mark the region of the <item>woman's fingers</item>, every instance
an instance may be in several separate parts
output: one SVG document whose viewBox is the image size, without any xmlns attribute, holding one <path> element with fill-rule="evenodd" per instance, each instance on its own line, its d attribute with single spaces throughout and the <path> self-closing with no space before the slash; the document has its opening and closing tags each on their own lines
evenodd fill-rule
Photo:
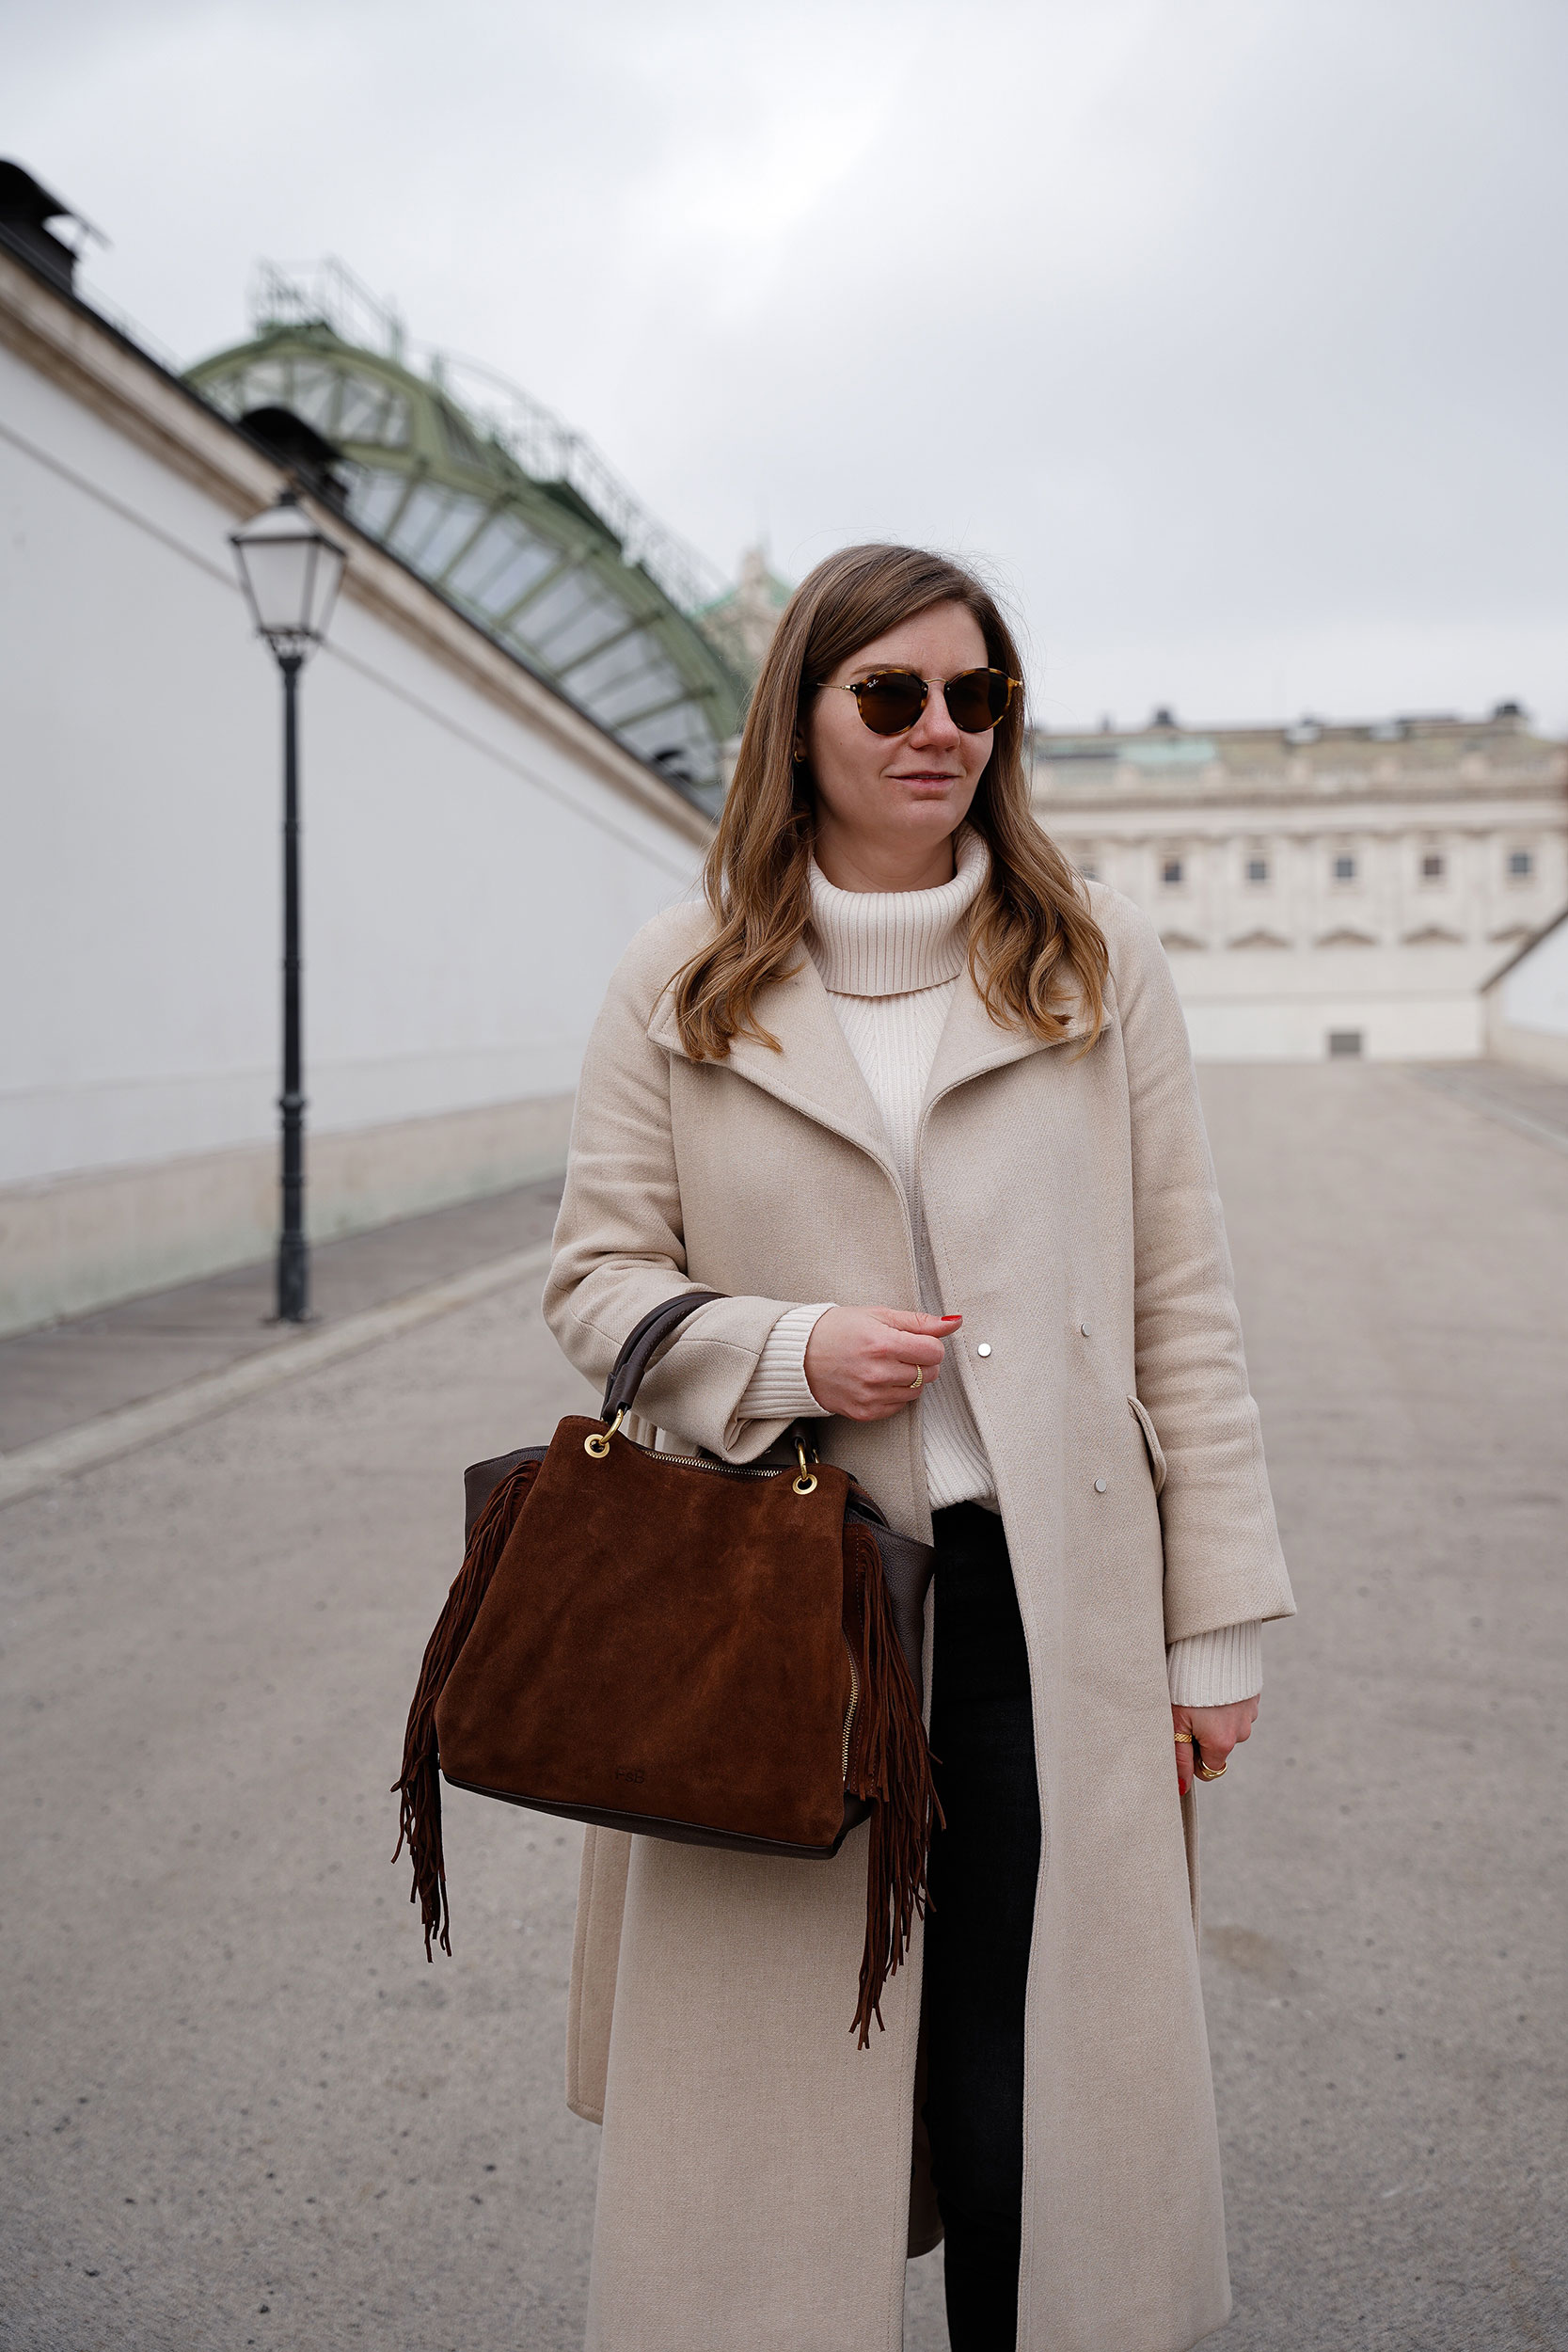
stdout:
<svg viewBox="0 0 1568 2352">
<path fill-rule="evenodd" d="M 1249 1737 L 1258 1713 L 1259 1700 L 1254 1698 L 1212 1708 L 1172 1708 L 1174 1728 L 1191 1731 L 1196 1753 L 1196 1761 L 1207 1767 L 1212 1778 L 1221 1776 L 1236 1745 Z"/>
<path fill-rule="evenodd" d="M 917 1363 L 930 1372 L 940 1368 L 944 1359 L 945 1348 L 942 1339 L 917 1334 L 888 1331 L 881 1342 L 873 1343 L 881 1360 L 890 1365 L 908 1366 L 911 1370 Z"/>
<path fill-rule="evenodd" d="M 904 1371 L 904 1386 L 911 1385 L 917 1366 L 929 1380 L 941 1369 L 945 1354 L 944 1341 L 958 1327 L 961 1316 L 936 1316 L 922 1312 L 879 1308 L 867 1311 L 886 1334 L 881 1343 L 884 1361 Z"/>
<path fill-rule="evenodd" d="M 944 1354 L 942 1334 L 954 1331 L 961 1319 L 884 1308 L 852 1309 L 833 1308 L 818 1319 L 805 1350 L 805 1373 L 814 1395 L 828 1411 L 862 1421 L 883 1419 L 908 1407 L 915 1395 L 940 1376 Z"/>
<path fill-rule="evenodd" d="M 866 1402 L 879 1419 L 908 1407 L 911 1397 L 940 1378 L 945 1355 L 944 1340 L 938 1334 L 955 1331 L 960 1318 L 933 1316 L 920 1312 L 879 1308 L 866 1311 L 870 1324 L 863 1365 Z"/>
</svg>

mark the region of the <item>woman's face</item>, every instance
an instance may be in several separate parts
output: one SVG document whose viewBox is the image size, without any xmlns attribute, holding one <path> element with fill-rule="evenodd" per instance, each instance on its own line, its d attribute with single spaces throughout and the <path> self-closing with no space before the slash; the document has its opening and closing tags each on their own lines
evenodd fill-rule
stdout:
<svg viewBox="0 0 1568 2352">
<path fill-rule="evenodd" d="M 819 863 L 828 847 L 858 866 L 929 856 L 962 823 L 992 749 L 995 730 L 968 735 L 956 726 L 935 684 L 914 726 L 895 737 L 878 736 L 863 723 L 852 693 L 826 690 L 816 693 L 806 723 L 804 743 L 816 806 Z M 980 624 L 965 605 L 950 601 L 931 608 L 865 644 L 832 673 L 827 688 L 841 688 L 881 668 L 909 669 L 927 681 L 942 682 L 990 662 Z"/>
</svg>

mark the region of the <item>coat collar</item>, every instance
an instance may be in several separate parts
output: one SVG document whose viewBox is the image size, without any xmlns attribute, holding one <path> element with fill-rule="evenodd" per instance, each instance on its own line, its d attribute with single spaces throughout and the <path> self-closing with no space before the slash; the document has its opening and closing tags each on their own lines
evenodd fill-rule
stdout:
<svg viewBox="0 0 1568 2352">
<path fill-rule="evenodd" d="M 735 1040 L 723 1067 L 862 1149 L 898 1184 L 883 1120 L 839 1024 L 819 974 L 802 946 L 794 970 L 761 992 L 756 1002 L 757 1022 L 780 1041 L 780 1053 L 749 1036 Z M 960 976 L 932 1065 L 922 1113 L 923 1121 L 939 1099 L 985 1073 L 1084 1038 L 1089 1026 L 1081 1000 L 1074 1001 L 1065 1036 L 1052 1047 L 1027 1033 L 993 1023 L 966 969 Z M 678 1057 L 686 1059 L 669 992 L 658 1000 L 648 1027 L 652 1040 Z"/>
</svg>

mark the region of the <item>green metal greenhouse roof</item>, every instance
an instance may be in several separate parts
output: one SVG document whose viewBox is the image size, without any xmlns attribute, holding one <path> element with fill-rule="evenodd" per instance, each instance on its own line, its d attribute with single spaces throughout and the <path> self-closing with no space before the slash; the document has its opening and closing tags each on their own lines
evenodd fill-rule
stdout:
<svg viewBox="0 0 1568 2352">
<path fill-rule="evenodd" d="M 531 435 L 535 469 L 521 462 L 515 431 L 473 414 L 452 395 L 438 359 L 422 377 L 393 355 L 347 341 L 325 320 L 302 318 L 264 326 L 253 340 L 208 358 L 187 372 L 190 384 L 236 421 L 265 406 L 295 413 L 343 453 L 349 517 L 644 759 L 713 809 L 721 795 L 721 746 L 742 723 L 744 689 L 690 613 L 705 597 L 696 561 L 647 521 L 590 450 L 562 429 Z M 591 462 L 570 479 L 570 457 L 582 451 Z M 555 421 L 529 405 L 526 421 Z"/>
</svg>

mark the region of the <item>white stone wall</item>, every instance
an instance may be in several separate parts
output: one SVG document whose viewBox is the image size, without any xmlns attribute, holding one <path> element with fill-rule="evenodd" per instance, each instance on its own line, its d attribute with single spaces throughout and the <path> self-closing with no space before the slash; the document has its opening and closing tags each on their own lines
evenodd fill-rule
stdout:
<svg viewBox="0 0 1568 2352">
<path fill-rule="evenodd" d="M 1568 921 L 1558 923 L 1497 981 L 1497 990 L 1503 1013 L 1513 1025 L 1568 1039 Z"/>
<path fill-rule="evenodd" d="M 252 1254 L 268 1233 L 234 1231 L 235 1201 L 183 1236 L 177 1227 L 224 1166 L 261 1166 L 276 1134 L 280 989 L 280 688 L 270 653 L 249 634 L 226 535 L 274 486 L 263 462 L 237 450 L 257 481 L 249 496 L 200 479 L 222 430 L 192 411 L 193 448 L 174 444 L 183 397 L 154 376 L 140 423 L 0 342 L 0 737 L 7 848 L 0 890 L 0 1327 Z M 401 1194 L 393 1143 L 367 1173 L 363 1154 L 322 1152 L 313 1222 L 333 1229 L 473 1190 L 561 1157 L 564 1109 L 609 973 L 637 926 L 693 886 L 705 827 L 613 746 L 555 723 L 531 681 L 522 708 L 481 640 L 471 674 L 451 653 L 465 628 L 404 577 L 356 547 L 329 646 L 304 673 L 302 698 L 307 1077 L 312 1135 L 421 1135 Z M 88 1279 L 40 1263 L 48 1186 L 99 1200 L 102 1243 L 117 1169 L 150 1200 L 149 1169 L 172 1168 L 193 1176 L 121 1282 L 106 1242 Z M 513 1106 L 511 1162 L 478 1112 Z M 420 642 L 420 599 L 439 624 Z"/>
<path fill-rule="evenodd" d="M 1568 919 L 1567 915 L 1544 931 L 1535 944 L 1497 976 L 1485 993 L 1487 1048 L 1497 1056 L 1568 1080 Z"/>
</svg>

